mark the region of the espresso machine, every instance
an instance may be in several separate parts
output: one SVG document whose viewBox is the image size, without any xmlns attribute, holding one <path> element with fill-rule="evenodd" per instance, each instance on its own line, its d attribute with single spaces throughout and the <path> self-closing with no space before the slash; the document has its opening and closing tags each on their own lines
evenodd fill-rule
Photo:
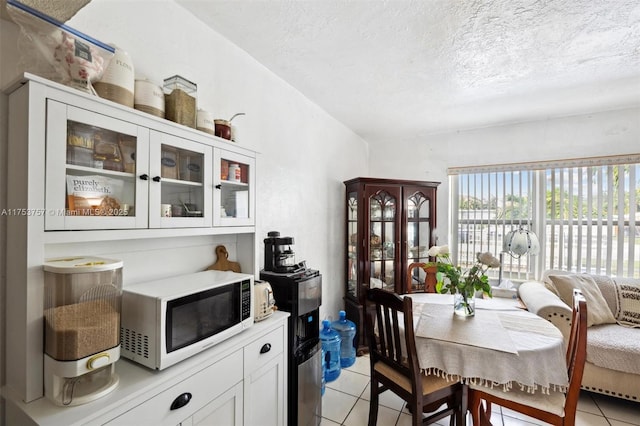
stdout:
<svg viewBox="0 0 640 426">
<path fill-rule="evenodd" d="M 318 426 L 321 420 L 322 402 L 321 396 L 322 378 L 321 344 L 319 337 L 320 322 L 319 317 L 319 309 L 322 297 L 322 277 L 319 271 L 307 268 L 305 262 L 295 263 L 292 259 L 293 252 L 290 247 L 294 238 L 280 237 L 278 232 L 269 232 L 265 241 L 265 268 L 260 273 L 260 279 L 270 283 L 278 310 L 290 312 L 288 332 L 287 353 L 289 369 L 288 376 L 288 426 Z"/>
<path fill-rule="evenodd" d="M 282 273 L 293 272 L 297 267 L 295 260 L 295 255 L 290 246 L 295 243 L 293 237 L 280 237 L 280 233 L 277 231 L 270 231 L 264 240 L 265 246 L 265 255 L 264 270 L 267 271 Z"/>
</svg>

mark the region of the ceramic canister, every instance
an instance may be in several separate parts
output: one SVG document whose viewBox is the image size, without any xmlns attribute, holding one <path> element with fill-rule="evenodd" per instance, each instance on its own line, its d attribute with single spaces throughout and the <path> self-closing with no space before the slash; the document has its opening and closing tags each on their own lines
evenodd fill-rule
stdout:
<svg viewBox="0 0 640 426">
<path fill-rule="evenodd" d="M 101 79 L 93 84 L 94 88 L 99 96 L 113 101 L 129 107 L 134 107 L 135 76 L 133 63 L 127 52 L 115 46 L 115 53 L 104 73 Z"/>
<path fill-rule="evenodd" d="M 165 101 L 163 89 L 158 85 L 147 80 L 135 80 L 134 104 L 134 108 L 162 118 L 165 116 Z"/>
<path fill-rule="evenodd" d="M 215 133 L 215 125 L 213 115 L 207 111 L 200 108 L 197 112 L 196 128 L 207 133 L 214 135 Z"/>
</svg>

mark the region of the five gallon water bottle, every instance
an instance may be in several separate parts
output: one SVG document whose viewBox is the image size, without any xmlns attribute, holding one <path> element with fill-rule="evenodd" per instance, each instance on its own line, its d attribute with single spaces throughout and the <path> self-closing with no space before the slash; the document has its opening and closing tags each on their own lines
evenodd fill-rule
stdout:
<svg viewBox="0 0 640 426">
<path fill-rule="evenodd" d="M 323 362 L 325 368 L 324 377 L 326 382 L 330 382 L 335 380 L 339 377 L 341 369 L 340 362 L 340 350 L 341 342 L 340 335 L 335 330 L 331 329 L 331 324 L 329 320 L 322 320 L 323 328 L 320 333 L 320 337 L 322 348 L 324 352 Z"/>
<path fill-rule="evenodd" d="M 356 357 L 356 350 L 354 344 L 354 340 L 356 332 L 355 325 L 352 321 L 346 319 L 346 312 L 342 309 L 339 313 L 339 319 L 331 323 L 331 327 L 338 332 L 341 338 L 340 360 L 341 368 L 346 368 L 351 366 L 355 363 Z"/>
</svg>

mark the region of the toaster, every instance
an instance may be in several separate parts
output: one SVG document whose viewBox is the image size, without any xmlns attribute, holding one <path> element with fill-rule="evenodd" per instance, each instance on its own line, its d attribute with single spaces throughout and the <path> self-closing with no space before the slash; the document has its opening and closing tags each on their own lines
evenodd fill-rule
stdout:
<svg viewBox="0 0 640 426">
<path fill-rule="evenodd" d="M 271 286 L 268 282 L 256 280 L 254 284 L 254 321 L 261 321 L 271 316 L 276 309 L 273 293 Z"/>
</svg>

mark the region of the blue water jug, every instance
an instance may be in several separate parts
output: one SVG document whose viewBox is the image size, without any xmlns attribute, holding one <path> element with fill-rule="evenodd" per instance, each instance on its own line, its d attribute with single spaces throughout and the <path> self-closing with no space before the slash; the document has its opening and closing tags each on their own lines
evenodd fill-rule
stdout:
<svg viewBox="0 0 640 426">
<path fill-rule="evenodd" d="M 340 363 L 342 368 L 346 368 L 351 366 L 355 363 L 356 357 L 356 349 L 354 345 L 354 340 L 356 332 L 355 324 L 346 318 L 346 312 L 342 309 L 339 313 L 339 319 L 331 323 L 331 327 L 338 332 L 341 338 Z"/>
<path fill-rule="evenodd" d="M 336 331 L 331 328 L 331 324 L 329 320 L 322 320 L 323 328 L 320 333 L 320 337 L 322 348 L 324 352 L 323 362 L 325 370 L 324 377 L 326 382 L 331 382 L 335 380 L 339 377 L 341 369 L 340 362 L 340 351 L 341 341 L 340 336 Z"/>
</svg>

